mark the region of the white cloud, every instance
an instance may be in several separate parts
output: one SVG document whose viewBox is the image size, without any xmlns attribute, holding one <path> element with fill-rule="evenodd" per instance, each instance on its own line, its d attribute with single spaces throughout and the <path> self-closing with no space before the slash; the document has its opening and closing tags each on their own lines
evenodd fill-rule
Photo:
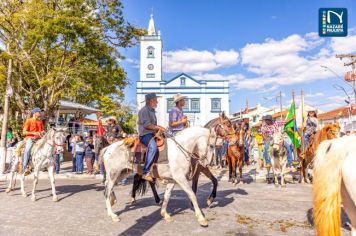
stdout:
<svg viewBox="0 0 356 236">
<path fill-rule="evenodd" d="M 140 64 L 139 60 L 132 58 L 126 58 L 125 61 L 126 61 L 130 64 L 131 64 L 133 68 L 139 68 L 139 62 Z"/>
<path fill-rule="evenodd" d="M 295 34 L 289 36 L 281 40 L 267 39 L 262 43 L 254 43 L 248 44 L 241 49 L 241 53 L 242 65 L 248 70 L 256 75 L 239 81 L 236 85 L 236 89 L 264 89 L 268 91 L 272 91 L 280 86 L 307 83 L 317 80 L 335 78 L 334 74 L 328 70 L 323 69 L 320 65 L 325 65 L 340 75 L 344 74 L 348 70 L 339 59 L 335 58 L 335 54 L 345 52 L 351 53 L 356 51 L 356 34 L 345 38 L 327 39 L 319 38 L 317 33 L 313 32 L 302 36 Z"/>
<path fill-rule="evenodd" d="M 238 63 L 239 55 L 238 51 L 232 50 L 224 51 L 220 50 L 216 50 L 212 52 L 206 50 L 202 51 L 191 49 L 182 50 L 163 52 L 163 71 L 170 73 L 182 72 L 191 73 L 202 73 L 218 69 L 235 65 Z"/>
</svg>

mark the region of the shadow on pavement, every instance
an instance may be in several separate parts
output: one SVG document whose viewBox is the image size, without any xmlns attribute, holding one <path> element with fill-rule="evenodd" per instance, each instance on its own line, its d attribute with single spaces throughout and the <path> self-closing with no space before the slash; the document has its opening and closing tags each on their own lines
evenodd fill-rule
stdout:
<svg viewBox="0 0 356 236">
<path fill-rule="evenodd" d="M 136 220 L 136 223 L 126 230 L 119 235 L 141 235 L 145 233 L 157 223 L 162 220 L 160 213 L 160 206 L 157 210 L 148 215 L 142 216 Z M 167 210 L 171 215 L 174 220 L 174 216 L 179 214 L 183 214 L 185 210 L 189 209 L 193 210 L 190 212 L 192 219 L 195 219 L 194 215 L 194 211 L 191 205 L 190 200 L 187 195 L 183 190 L 173 190 L 171 198 L 168 205 Z M 245 195 L 249 194 L 244 190 L 239 188 L 230 190 L 218 191 L 216 201 L 219 203 L 213 207 L 224 207 L 230 204 L 234 201 L 234 197 L 228 195 L 235 194 Z M 133 210 L 135 210 L 149 206 L 155 203 L 153 197 L 148 197 L 137 201 L 136 205 L 126 205 L 124 209 L 116 212 L 119 216 L 124 213 Z M 202 209 L 207 207 L 206 198 L 209 196 L 201 193 L 207 193 L 206 189 L 210 189 L 211 183 L 207 183 L 199 186 L 197 196 L 199 205 Z M 204 189 L 204 191 L 199 191 L 199 189 Z M 196 223 L 198 228 L 199 226 L 197 221 Z M 181 204 L 184 200 L 185 204 Z"/>
</svg>

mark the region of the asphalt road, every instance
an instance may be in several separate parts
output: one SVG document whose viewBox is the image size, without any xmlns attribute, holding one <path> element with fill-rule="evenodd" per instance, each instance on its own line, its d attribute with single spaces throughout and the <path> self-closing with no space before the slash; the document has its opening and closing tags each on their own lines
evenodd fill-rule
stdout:
<svg viewBox="0 0 356 236">
<path fill-rule="evenodd" d="M 286 188 L 275 188 L 272 184 L 259 183 L 239 184 L 235 186 L 223 180 L 219 182 L 218 195 L 212 207 L 207 207 L 206 200 L 211 190 L 211 183 L 203 180 L 200 184 L 197 196 L 201 207 L 209 222 L 209 227 L 205 228 L 200 227 L 191 208 L 187 195 L 176 185 L 168 206 L 168 211 L 175 221 L 167 223 L 160 217 L 160 207 L 155 204 L 150 190 L 145 196 L 139 198 L 135 205 L 129 205 L 131 185 L 116 186 L 115 190 L 118 200 L 114 208 L 121 218 L 121 222 L 113 223 L 106 213 L 103 194 L 103 187 L 98 180 L 57 180 L 57 189 L 59 202 L 52 202 L 50 186 L 48 180 L 40 180 L 38 187 L 37 202 L 32 202 L 29 197 L 23 199 L 18 188 L 9 194 L 4 193 L 6 187 L 5 182 L 0 182 L 0 235 L 144 235 L 274 235 L 314 235 L 312 220 L 311 185 L 288 184 Z M 163 198 L 164 185 L 160 183 L 158 191 Z M 27 182 L 27 192 L 30 193 L 31 183 Z M 343 229 L 344 235 L 350 235 L 350 231 Z"/>
</svg>

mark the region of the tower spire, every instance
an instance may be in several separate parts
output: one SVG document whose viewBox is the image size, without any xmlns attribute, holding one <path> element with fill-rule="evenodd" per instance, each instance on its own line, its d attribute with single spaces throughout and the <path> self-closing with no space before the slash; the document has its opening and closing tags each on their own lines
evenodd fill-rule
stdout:
<svg viewBox="0 0 356 236">
<path fill-rule="evenodd" d="M 151 13 L 148 27 L 148 35 L 154 35 L 158 34 L 156 32 L 153 16 L 153 13 L 152 15 Z"/>
</svg>

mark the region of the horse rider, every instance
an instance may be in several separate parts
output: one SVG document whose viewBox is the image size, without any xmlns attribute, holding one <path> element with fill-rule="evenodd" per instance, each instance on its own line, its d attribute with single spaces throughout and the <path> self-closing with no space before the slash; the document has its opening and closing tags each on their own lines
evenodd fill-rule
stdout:
<svg viewBox="0 0 356 236">
<path fill-rule="evenodd" d="M 23 135 L 25 136 L 26 143 L 24 152 L 23 165 L 23 172 L 25 172 L 27 166 L 30 158 L 31 150 L 32 147 L 35 141 L 39 139 L 44 133 L 44 127 L 43 123 L 41 119 L 41 109 L 37 107 L 32 110 L 32 112 L 33 116 L 31 118 L 27 119 L 24 125 L 23 131 Z"/>
<path fill-rule="evenodd" d="M 284 127 L 285 122 L 283 121 L 274 121 L 271 115 L 267 115 L 262 118 L 263 122 L 261 129 L 262 136 L 264 140 L 264 152 L 266 164 L 266 168 L 270 168 L 271 166 L 271 161 L 269 153 L 269 149 L 274 133 L 279 132 L 279 128 Z M 288 165 L 292 164 L 293 158 L 291 150 L 291 149 L 287 142 L 284 142 L 284 146 L 285 146 L 287 150 L 287 153 Z"/>
<path fill-rule="evenodd" d="M 315 110 L 309 110 L 308 113 L 307 118 L 304 125 L 304 151 L 307 145 L 310 140 L 310 137 L 317 131 L 318 127 L 317 111 Z"/>
<path fill-rule="evenodd" d="M 184 96 L 178 93 L 179 94 L 174 95 L 173 100 L 174 105 L 175 103 L 175 107 L 172 108 L 169 114 L 169 129 L 170 133 L 174 136 L 177 132 L 182 131 L 186 126 L 188 122 L 188 121 L 187 117 L 183 114 L 183 108 L 185 104 L 185 100 L 186 96 Z"/>
<path fill-rule="evenodd" d="M 143 169 L 143 174 L 142 178 L 153 183 L 153 179 L 150 173 L 150 170 L 153 163 L 156 155 L 158 151 L 157 145 L 154 138 L 157 132 L 165 132 L 165 128 L 161 126 L 157 125 L 157 119 L 155 113 L 155 109 L 158 103 L 157 96 L 155 93 L 150 93 L 145 95 L 145 101 L 146 105 L 139 110 L 138 117 L 138 123 L 139 139 L 142 144 L 144 144 L 147 148 L 145 163 Z"/>
<path fill-rule="evenodd" d="M 109 143 L 112 144 L 113 142 L 118 141 L 121 137 L 121 135 L 122 129 L 118 123 L 116 118 L 113 116 L 111 116 L 107 121 L 108 126 L 107 129 L 106 136 Z"/>
</svg>

